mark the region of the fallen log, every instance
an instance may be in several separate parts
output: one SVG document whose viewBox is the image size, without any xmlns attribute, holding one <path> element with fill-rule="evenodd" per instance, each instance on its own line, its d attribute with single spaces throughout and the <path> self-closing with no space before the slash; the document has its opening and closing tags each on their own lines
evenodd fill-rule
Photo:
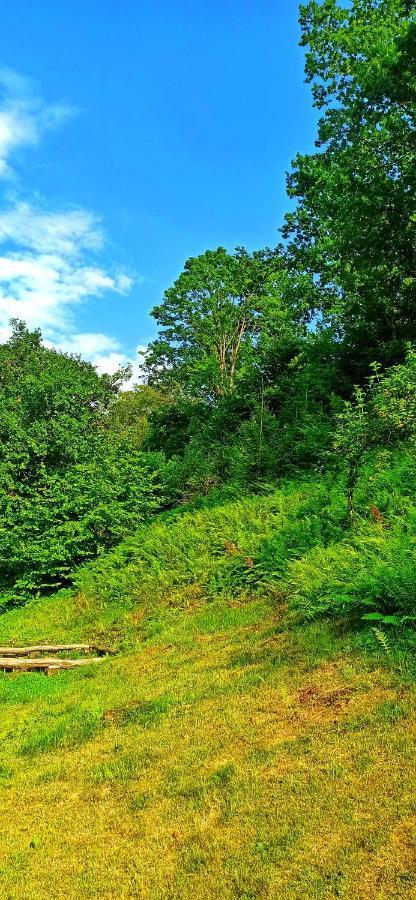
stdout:
<svg viewBox="0 0 416 900">
<path fill-rule="evenodd" d="M 115 652 L 107 648 L 102 648 L 93 644 L 45 644 L 23 647 L 0 647 L 0 658 L 8 658 L 30 656 L 34 654 L 68 652 L 74 651 L 87 653 L 91 652 L 95 652 L 101 655 L 111 654 Z"/>
<path fill-rule="evenodd" d="M 50 668 L 55 672 L 60 670 L 69 669 L 73 669 L 84 665 L 88 665 L 102 661 L 104 657 L 94 657 L 78 659 L 46 658 L 25 658 L 27 657 L 15 658 L 4 657 L 0 659 L 0 670 L 7 671 L 26 671 L 43 670 L 47 672 Z"/>
</svg>

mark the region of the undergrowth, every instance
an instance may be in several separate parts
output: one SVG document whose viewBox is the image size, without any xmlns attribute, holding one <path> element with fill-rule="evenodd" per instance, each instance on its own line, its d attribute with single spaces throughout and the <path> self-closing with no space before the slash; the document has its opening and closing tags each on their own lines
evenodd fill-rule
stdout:
<svg viewBox="0 0 416 900">
<path fill-rule="evenodd" d="M 259 496 L 248 496 L 161 517 L 149 526 L 141 528 L 113 552 L 77 572 L 76 587 L 80 594 L 106 603 L 138 603 L 153 610 L 160 604 L 171 608 L 191 606 L 220 597 L 231 599 L 247 594 L 271 597 L 298 621 L 311 620 L 317 617 L 346 618 L 353 624 L 372 620 L 382 626 L 401 626 L 412 630 L 416 612 L 416 462 L 412 453 L 384 451 L 368 455 L 362 467 L 355 495 L 355 517 L 351 527 L 347 519 L 345 486 L 341 477 L 331 474 L 284 482 L 277 491 L 274 486 Z"/>
<path fill-rule="evenodd" d="M 141 637 L 157 637 L 159 616 L 169 615 L 174 629 L 177 610 L 207 607 L 219 599 L 231 602 L 249 597 L 269 598 L 289 621 L 309 621 L 324 617 L 366 629 L 373 642 L 378 640 L 373 629 L 405 632 L 411 646 L 414 634 L 416 581 L 416 464 L 410 452 L 382 452 L 368 456 L 362 468 L 356 491 L 354 523 L 348 524 L 343 478 L 330 474 L 283 482 L 278 489 L 274 485 L 260 494 L 233 499 L 221 497 L 156 517 L 150 524 L 143 526 L 111 552 L 75 572 L 75 588 L 44 601 L 31 601 L 24 616 L 12 611 L 2 617 L 4 637 L 24 637 L 25 621 L 32 621 L 47 602 L 50 618 L 58 632 L 81 637 L 86 627 L 92 626 L 97 637 L 111 634 L 116 646 L 130 647 L 136 639 L 136 629 L 131 627 L 132 615 L 140 624 Z"/>
</svg>

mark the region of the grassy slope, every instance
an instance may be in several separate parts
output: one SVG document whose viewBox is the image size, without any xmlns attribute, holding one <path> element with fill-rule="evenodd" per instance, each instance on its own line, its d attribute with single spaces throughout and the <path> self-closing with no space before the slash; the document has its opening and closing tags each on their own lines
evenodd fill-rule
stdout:
<svg viewBox="0 0 416 900">
<path fill-rule="evenodd" d="M 389 898 L 416 897 L 414 870 L 416 807 L 413 790 L 416 687 L 397 660 L 372 652 L 361 634 L 353 638 L 325 624 L 287 625 L 277 583 L 271 591 L 251 582 L 252 560 L 266 559 L 271 538 L 286 531 L 297 515 L 310 520 L 311 506 L 321 497 L 320 485 L 306 484 L 273 495 L 157 522 L 110 556 L 80 573 L 77 593 L 65 593 L 1 616 L 0 641 L 84 638 L 110 640 L 122 653 L 89 670 L 57 675 L 0 676 L 0 896 L 30 900 L 85 897 L 202 898 Z M 294 541 L 292 525 L 282 549 Z"/>
</svg>

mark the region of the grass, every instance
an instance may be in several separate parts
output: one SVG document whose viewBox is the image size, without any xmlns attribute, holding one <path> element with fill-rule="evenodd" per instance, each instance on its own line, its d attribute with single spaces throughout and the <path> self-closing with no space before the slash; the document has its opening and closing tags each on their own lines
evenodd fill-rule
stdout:
<svg viewBox="0 0 416 900">
<path fill-rule="evenodd" d="M 163 518 L 113 554 L 79 573 L 78 588 L 6 613 L 1 619 L 1 641 L 107 639 L 121 652 L 97 666 L 48 678 L 39 674 L 0 675 L 0 896 L 14 900 L 139 897 L 145 900 L 240 900 L 344 897 L 353 900 L 416 897 L 415 856 L 414 740 L 416 733 L 416 688 L 409 655 L 394 644 L 386 654 L 369 629 L 354 632 L 331 622 L 289 623 L 277 583 L 241 578 L 245 559 L 269 559 L 271 543 L 282 534 L 282 546 L 288 547 L 287 528 L 300 509 L 310 518 L 310 503 L 321 496 L 319 484 L 234 504 Z"/>
<path fill-rule="evenodd" d="M 416 889 L 412 866 L 416 806 L 413 793 L 416 690 L 411 682 L 403 683 L 394 669 L 360 648 L 358 638 L 347 650 L 330 626 L 305 626 L 282 633 L 272 604 L 256 600 L 233 605 L 222 599 L 209 617 L 198 610 L 177 611 L 177 640 L 172 642 L 172 627 L 168 610 L 164 629 L 160 613 L 157 638 L 147 638 L 139 650 L 104 662 L 98 669 L 63 674 L 52 679 L 39 675 L 3 676 L 0 680 L 1 703 L 0 818 L 0 867 L 3 896 L 33 900 L 48 897 L 239 898 L 410 897 Z"/>
</svg>

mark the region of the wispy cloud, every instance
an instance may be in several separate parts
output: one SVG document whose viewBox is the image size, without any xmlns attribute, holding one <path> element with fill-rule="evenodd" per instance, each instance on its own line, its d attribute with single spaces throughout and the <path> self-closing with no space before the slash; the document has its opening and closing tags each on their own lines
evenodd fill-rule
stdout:
<svg viewBox="0 0 416 900">
<path fill-rule="evenodd" d="M 7 210 L 0 212 L 0 242 L 10 240 L 19 246 L 38 252 L 60 253 L 75 255 L 85 249 L 94 250 L 99 250 L 103 247 L 104 237 L 99 219 L 91 213 L 82 209 L 76 209 L 58 212 L 47 209 L 33 208 L 29 203 L 21 201 Z"/>
<path fill-rule="evenodd" d="M 78 305 L 89 298 L 111 291 L 121 294 L 129 291 L 133 281 L 126 273 L 108 270 L 95 263 L 95 253 L 102 247 L 103 237 L 100 225 L 96 218 L 86 211 L 80 210 L 56 211 L 34 208 L 27 203 L 21 203 L 0 213 L 0 246 L 5 248 L 4 255 L 0 255 L 0 328 L 12 317 L 22 318 L 29 326 L 41 327 L 47 337 L 53 339 L 55 333 L 69 332 L 74 326 L 74 316 Z"/>
<path fill-rule="evenodd" d="M 131 362 L 138 376 L 138 357 L 129 358 L 116 338 L 100 333 L 80 333 L 77 329 L 77 310 L 90 299 L 107 294 L 127 294 L 133 285 L 133 277 L 107 260 L 104 265 L 101 259 L 107 257 L 105 233 L 98 216 L 83 208 L 58 209 L 38 200 L 34 202 L 25 198 L 14 201 L 0 211 L 0 340 L 6 340 L 10 318 L 21 318 L 31 327 L 40 327 L 48 344 L 91 360 L 102 371 L 111 372 Z M 0 178 L 15 176 L 9 161 L 19 148 L 36 144 L 46 130 L 62 124 L 74 112 L 69 106 L 46 103 L 30 81 L 9 69 L 0 69 Z M 20 198 L 24 192 L 17 181 Z"/>
<path fill-rule="evenodd" d="M 75 112 L 74 108 L 64 104 L 47 104 L 39 94 L 31 80 L 23 77 L 9 68 L 4 67 L 0 69 L 0 177 L 10 177 L 14 174 L 9 162 L 10 157 L 20 146 L 36 145 L 45 131 L 60 125 Z"/>
</svg>

